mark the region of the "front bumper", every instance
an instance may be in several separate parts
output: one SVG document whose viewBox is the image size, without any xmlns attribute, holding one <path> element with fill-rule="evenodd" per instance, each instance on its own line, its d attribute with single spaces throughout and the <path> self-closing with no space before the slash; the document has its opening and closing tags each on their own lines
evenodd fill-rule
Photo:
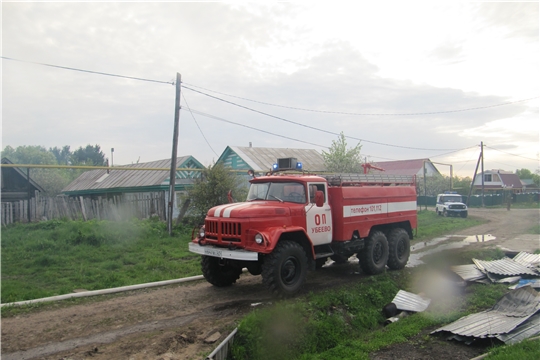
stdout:
<svg viewBox="0 0 540 360">
<path fill-rule="evenodd" d="M 232 249 L 210 245 L 206 245 L 202 246 L 196 243 L 190 242 L 189 245 L 189 251 L 195 253 L 202 255 L 221 258 L 237 260 L 246 261 L 258 261 L 258 253 L 256 252 L 243 250 L 243 249 Z"/>
</svg>

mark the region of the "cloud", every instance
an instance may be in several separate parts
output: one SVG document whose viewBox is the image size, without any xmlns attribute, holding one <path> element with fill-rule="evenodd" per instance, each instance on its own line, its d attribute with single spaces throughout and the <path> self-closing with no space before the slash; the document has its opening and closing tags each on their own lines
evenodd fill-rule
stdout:
<svg viewBox="0 0 540 360">
<path fill-rule="evenodd" d="M 539 2 L 499 2 L 497 3 L 483 3 L 479 5 L 478 11 L 478 15 L 486 20 L 488 25 L 504 29 L 507 33 L 507 37 L 515 37 L 524 38 L 528 40 L 537 42 L 539 38 Z"/>
<path fill-rule="evenodd" d="M 449 151 L 412 149 L 460 149 L 478 144 L 484 137 L 496 136 L 500 125 L 518 119 L 529 134 L 508 132 L 511 139 L 533 133 L 536 114 L 530 112 L 534 104 L 527 102 L 463 112 L 441 113 L 445 111 L 489 106 L 515 100 L 512 90 L 481 92 L 475 88 L 521 88 L 530 83 L 530 72 L 514 73 L 508 69 L 493 76 L 493 68 L 500 69 L 501 56 L 483 57 L 484 51 L 465 42 L 460 35 L 467 27 L 456 26 L 457 36 L 448 36 L 448 28 L 436 26 L 442 19 L 429 19 L 429 13 L 407 21 L 411 31 L 391 22 L 399 19 L 398 13 L 384 18 L 384 8 L 371 9 L 380 16 L 373 20 L 363 13 L 361 24 L 347 7 L 319 8 L 315 18 L 303 18 L 311 9 L 293 4 L 270 5 L 208 3 L 3 3 L 3 54 L 10 57 L 77 68 L 171 82 L 180 71 L 183 82 L 237 96 L 231 97 L 207 91 L 218 97 L 302 124 L 296 125 L 224 103 L 184 88 L 180 124 L 179 155 L 192 155 L 206 164 L 217 158 L 227 145 L 281 147 L 322 148 L 234 125 L 189 112 L 185 99 L 191 108 L 251 127 L 328 147 L 342 130 L 349 136 L 364 140 L 362 151 L 375 157 L 397 159 L 437 156 Z M 5 145 L 83 146 L 89 143 L 115 148 L 115 163 L 156 160 L 169 157 L 174 113 L 174 86 L 90 74 L 3 60 L 3 141 Z M 481 4 L 475 13 L 460 14 L 456 7 L 444 24 L 481 14 L 474 22 L 481 30 L 503 29 L 513 36 L 526 36 L 539 25 L 522 11 L 539 7 L 506 7 L 501 4 Z M 299 111 L 242 100 L 238 97 L 297 108 L 365 114 L 354 115 Z M 389 53 L 399 73 L 390 77 L 379 55 Z M 508 42 L 490 46 L 502 54 L 508 51 Z M 526 58 L 526 51 L 514 44 L 515 56 Z M 434 114 L 381 116 L 368 114 L 401 114 L 418 112 Z M 369 32 L 358 25 L 376 24 L 376 31 Z M 502 15 L 506 8 L 512 15 L 507 24 Z M 431 74 L 442 81 L 424 81 Z M 315 131 L 306 126 L 323 129 L 328 132 Z M 466 35 L 478 40 L 474 31 Z M 529 69 L 521 62 L 519 69 Z"/>
</svg>

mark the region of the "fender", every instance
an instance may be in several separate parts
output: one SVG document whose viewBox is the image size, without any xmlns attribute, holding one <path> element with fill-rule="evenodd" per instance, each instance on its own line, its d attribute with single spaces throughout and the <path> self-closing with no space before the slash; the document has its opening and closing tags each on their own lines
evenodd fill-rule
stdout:
<svg viewBox="0 0 540 360">
<path fill-rule="evenodd" d="M 262 234 L 264 238 L 264 242 L 263 245 L 252 244 L 255 246 L 246 246 L 246 250 L 259 252 L 265 254 L 270 254 L 274 249 L 278 243 L 280 238 L 284 235 L 290 233 L 299 232 L 303 233 L 309 244 L 313 258 L 315 258 L 315 254 L 313 244 L 305 229 L 299 226 L 290 226 L 284 227 L 270 227 L 258 232 Z"/>
</svg>

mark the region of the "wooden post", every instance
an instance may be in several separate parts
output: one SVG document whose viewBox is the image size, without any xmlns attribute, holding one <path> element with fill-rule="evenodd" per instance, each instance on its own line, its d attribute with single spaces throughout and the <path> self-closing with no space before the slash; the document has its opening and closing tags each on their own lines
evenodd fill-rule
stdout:
<svg viewBox="0 0 540 360">
<path fill-rule="evenodd" d="M 481 166 L 482 180 L 481 185 L 482 183 L 482 207 L 485 207 L 484 196 L 484 164 L 483 145 L 483 140 L 481 143 Z"/>
<path fill-rule="evenodd" d="M 469 201 L 471 196 L 477 173 L 480 162 L 481 161 L 482 153 L 480 153 L 476 166 L 471 184 L 468 195 L 467 200 L 467 204 L 466 202 L 467 208 L 469 205 Z M 483 177 L 483 174 L 482 175 Z"/>
<path fill-rule="evenodd" d="M 173 140 L 171 161 L 170 178 L 169 194 L 168 211 L 168 231 L 170 236 L 172 236 L 172 223 L 173 211 L 175 195 L 175 184 L 177 153 L 179 119 L 180 113 L 180 102 L 181 80 L 181 75 L 177 72 L 176 81 L 176 86 L 175 109 L 175 116 L 173 134 Z"/>
<path fill-rule="evenodd" d="M 84 221 L 87 221 L 86 210 L 85 212 L 84 200 L 82 196 L 79 196 L 80 203 L 81 205 L 81 209 Z"/>
<path fill-rule="evenodd" d="M 28 222 L 32 221 L 31 220 L 31 207 L 30 203 L 31 195 L 30 173 L 30 168 L 27 168 L 27 197 L 28 201 L 27 206 L 27 214 Z"/>
</svg>

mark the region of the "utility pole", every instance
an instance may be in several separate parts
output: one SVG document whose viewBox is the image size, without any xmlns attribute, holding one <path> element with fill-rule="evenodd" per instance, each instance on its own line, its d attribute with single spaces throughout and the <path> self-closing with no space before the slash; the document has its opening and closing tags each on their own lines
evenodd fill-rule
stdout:
<svg viewBox="0 0 540 360">
<path fill-rule="evenodd" d="M 426 171 L 425 160 L 423 163 L 423 176 L 424 190 L 424 194 L 425 210 L 427 210 L 427 186 Z"/>
<path fill-rule="evenodd" d="M 478 159 L 474 173 L 472 182 L 471 183 L 467 199 L 467 201 L 466 205 L 469 206 L 469 203 L 472 192 L 476 178 L 477 173 L 479 165 L 481 161 L 482 157 L 482 152 L 481 152 Z M 483 177 L 483 174 L 482 175 Z"/>
<path fill-rule="evenodd" d="M 481 182 L 482 188 L 481 186 L 482 198 L 482 207 L 485 207 L 484 196 L 484 159 L 483 144 L 483 140 L 481 143 Z"/>
<path fill-rule="evenodd" d="M 179 73 L 177 73 L 176 80 L 175 114 L 173 136 L 172 154 L 171 159 L 170 177 L 169 196 L 167 218 L 168 216 L 168 231 L 170 236 L 172 236 L 172 223 L 173 211 L 175 196 L 175 182 L 177 162 L 177 150 L 179 126 L 180 106 L 181 77 Z"/>
</svg>

